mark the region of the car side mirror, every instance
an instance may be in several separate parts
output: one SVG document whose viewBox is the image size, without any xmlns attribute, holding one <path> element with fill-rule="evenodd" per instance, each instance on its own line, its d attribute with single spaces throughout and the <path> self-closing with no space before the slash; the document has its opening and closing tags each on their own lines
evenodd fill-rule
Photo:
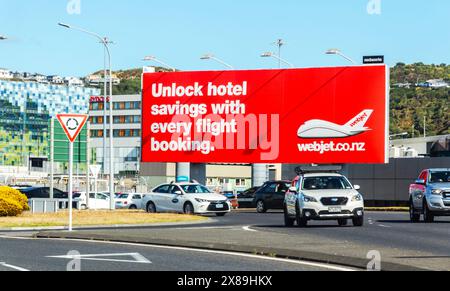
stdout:
<svg viewBox="0 0 450 291">
<path fill-rule="evenodd" d="M 298 193 L 298 191 L 296 187 L 291 187 L 289 190 L 289 192 L 296 193 Z"/>
<path fill-rule="evenodd" d="M 426 185 L 426 181 L 421 179 L 417 179 L 419 180 L 416 180 L 416 184 L 419 185 Z"/>
<path fill-rule="evenodd" d="M 175 191 L 174 194 L 179 196 L 183 195 L 181 191 Z"/>
<path fill-rule="evenodd" d="M 359 185 L 354 185 L 354 189 L 358 191 L 361 190 L 361 186 Z"/>
</svg>

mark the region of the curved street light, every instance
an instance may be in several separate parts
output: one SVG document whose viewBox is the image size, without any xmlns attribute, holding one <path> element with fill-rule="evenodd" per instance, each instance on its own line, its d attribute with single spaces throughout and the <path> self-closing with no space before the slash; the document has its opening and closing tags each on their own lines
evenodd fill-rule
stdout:
<svg viewBox="0 0 450 291">
<path fill-rule="evenodd" d="M 326 51 L 325 54 L 330 55 L 337 55 L 342 57 L 350 62 L 355 65 L 356 65 L 356 62 L 351 58 L 345 55 L 338 49 L 330 49 Z"/>
<path fill-rule="evenodd" d="M 156 56 L 148 56 L 144 57 L 143 61 L 149 61 L 158 63 L 167 68 L 168 68 L 174 72 L 176 72 L 176 69 L 172 66 L 171 66 L 155 57 Z"/>
<path fill-rule="evenodd" d="M 199 59 L 204 60 L 211 60 L 215 61 L 232 70 L 235 68 L 231 65 L 216 57 L 215 55 L 211 54 L 205 54 Z"/>
<path fill-rule="evenodd" d="M 113 119 L 113 99 L 112 76 L 112 72 L 111 55 L 109 45 L 111 43 L 107 37 L 103 37 L 96 33 L 78 27 L 63 23 L 58 23 L 58 25 L 65 28 L 79 31 L 92 36 L 98 39 L 104 46 L 108 56 L 109 70 L 109 80 L 110 106 L 109 110 L 110 124 L 110 177 L 109 181 L 110 191 L 110 209 L 113 210 L 115 209 L 114 172 L 114 147 L 113 140 L 114 136 Z M 106 97 L 107 95 L 105 89 L 105 94 L 104 103 L 106 105 Z M 106 75 L 105 73 L 105 88 L 106 90 Z M 106 151 L 102 154 L 106 157 Z M 106 118 L 104 118 L 105 126 L 106 124 Z M 106 134 L 104 134 L 104 138 L 106 138 Z M 105 111 L 106 107 L 104 105 Z"/>
<path fill-rule="evenodd" d="M 271 57 L 276 59 L 281 62 L 286 64 L 287 65 L 291 68 L 294 68 L 294 65 L 291 63 L 280 57 L 274 53 L 272 52 L 266 52 L 262 54 L 261 53 L 261 57 L 265 58 L 269 58 Z"/>
</svg>

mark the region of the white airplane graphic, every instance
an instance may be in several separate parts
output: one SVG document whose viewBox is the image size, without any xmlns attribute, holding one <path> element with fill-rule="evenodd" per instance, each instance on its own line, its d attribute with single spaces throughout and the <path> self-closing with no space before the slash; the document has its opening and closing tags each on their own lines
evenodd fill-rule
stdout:
<svg viewBox="0 0 450 291">
<path fill-rule="evenodd" d="M 364 110 L 345 125 L 339 125 L 331 122 L 320 120 L 314 120 L 308 121 L 298 129 L 298 137 L 307 139 L 318 138 L 344 138 L 354 136 L 372 130 L 364 126 L 367 123 L 374 111 L 375 110 Z"/>
</svg>

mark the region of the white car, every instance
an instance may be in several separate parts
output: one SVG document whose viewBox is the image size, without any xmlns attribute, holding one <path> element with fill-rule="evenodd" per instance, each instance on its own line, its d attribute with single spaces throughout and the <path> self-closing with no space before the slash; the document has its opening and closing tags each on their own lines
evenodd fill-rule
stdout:
<svg viewBox="0 0 450 291">
<path fill-rule="evenodd" d="M 109 196 L 102 193 L 95 193 L 91 192 L 89 198 L 89 209 L 98 209 L 96 210 L 103 209 L 110 209 L 110 201 Z M 73 194 L 73 201 L 79 203 L 79 207 L 84 210 L 88 208 L 87 201 L 86 192 L 82 192 L 78 193 Z"/>
<path fill-rule="evenodd" d="M 141 209 L 142 207 L 142 200 L 143 194 L 135 193 L 131 193 L 129 194 L 120 194 L 115 198 L 116 209 Z"/>
<path fill-rule="evenodd" d="M 226 196 L 213 193 L 203 185 L 195 183 L 172 183 L 168 184 L 163 184 L 155 188 L 150 194 L 146 194 L 143 198 L 142 204 L 143 208 L 149 213 L 168 212 L 190 214 L 215 214 L 218 216 L 224 216 L 231 211 L 231 205 Z"/>
<path fill-rule="evenodd" d="M 340 226 L 347 226 L 348 220 L 352 220 L 354 226 L 360 227 L 364 225 L 364 200 L 362 195 L 358 192 L 360 187 L 356 185 L 354 186 L 349 182 L 347 178 L 339 174 L 321 173 L 310 173 L 308 174 L 302 174 L 293 182 L 293 186 L 286 195 L 285 200 L 284 212 L 285 216 L 285 225 L 289 227 L 297 223 L 299 227 L 306 227 L 310 220 L 336 220 Z"/>
</svg>

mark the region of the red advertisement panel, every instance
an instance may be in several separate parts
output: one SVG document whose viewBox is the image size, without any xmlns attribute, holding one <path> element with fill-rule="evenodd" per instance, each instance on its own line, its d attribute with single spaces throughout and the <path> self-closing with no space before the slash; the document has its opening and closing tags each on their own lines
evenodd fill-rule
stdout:
<svg viewBox="0 0 450 291">
<path fill-rule="evenodd" d="M 388 158 L 388 112 L 389 108 L 388 69 L 384 66 L 369 66 L 274 70 L 185 72 L 167 73 L 147 73 L 143 74 L 142 135 L 142 162 L 242 163 L 312 163 L 319 164 L 342 163 L 386 163 Z"/>
</svg>

